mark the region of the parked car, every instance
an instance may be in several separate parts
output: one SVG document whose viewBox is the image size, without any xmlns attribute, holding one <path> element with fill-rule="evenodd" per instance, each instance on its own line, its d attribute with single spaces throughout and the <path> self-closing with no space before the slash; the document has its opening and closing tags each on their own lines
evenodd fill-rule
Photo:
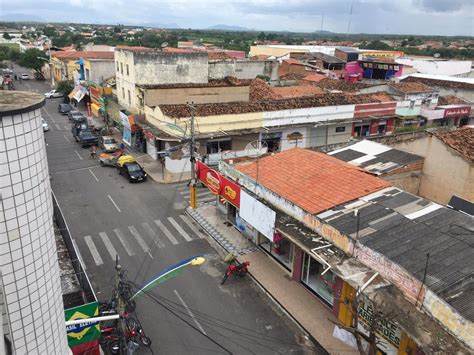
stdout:
<svg viewBox="0 0 474 355">
<path fill-rule="evenodd" d="M 113 152 L 117 150 L 118 148 L 118 144 L 116 140 L 111 136 L 101 136 L 99 139 L 99 147 L 105 152 Z"/>
<path fill-rule="evenodd" d="M 64 115 L 68 114 L 72 109 L 72 108 L 69 104 L 63 103 L 62 103 L 58 105 L 58 112 Z"/>
<path fill-rule="evenodd" d="M 44 132 L 49 131 L 49 126 L 47 122 L 42 118 L 41 117 L 43 130 Z"/>
<path fill-rule="evenodd" d="M 20 76 L 21 79 L 24 80 L 29 80 L 29 75 L 25 73 L 22 73 Z"/>
<path fill-rule="evenodd" d="M 77 143 L 79 140 L 79 135 L 81 131 L 89 130 L 89 128 L 87 122 L 77 122 L 72 124 L 71 132 Z"/>
<path fill-rule="evenodd" d="M 129 163 L 125 163 L 117 168 L 119 174 L 124 176 L 128 179 L 130 183 L 135 182 L 142 182 L 146 181 L 147 177 L 147 175 L 139 164 L 135 162 L 127 162 Z"/>
<path fill-rule="evenodd" d="M 59 91 L 53 89 L 53 90 L 50 91 L 44 94 L 46 98 L 56 98 L 63 97 L 63 94 L 61 92 L 57 92 Z"/>
<path fill-rule="evenodd" d="M 98 141 L 97 136 L 94 135 L 91 130 L 87 129 L 85 130 L 81 130 L 78 135 L 77 141 L 81 144 L 82 148 L 86 148 L 98 144 Z"/>
<path fill-rule="evenodd" d="M 80 112 L 78 111 L 72 110 L 68 112 L 68 116 L 69 120 L 73 122 L 73 123 L 77 123 L 81 122 L 86 121 L 86 117 Z"/>
</svg>

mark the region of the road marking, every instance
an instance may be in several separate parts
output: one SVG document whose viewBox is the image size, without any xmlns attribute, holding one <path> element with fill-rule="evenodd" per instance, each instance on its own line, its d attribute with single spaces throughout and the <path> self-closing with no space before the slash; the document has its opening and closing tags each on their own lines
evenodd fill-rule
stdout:
<svg viewBox="0 0 474 355">
<path fill-rule="evenodd" d="M 79 249 L 74 239 L 72 238 L 71 238 L 73 245 L 77 253 L 77 255 L 82 265 L 84 270 L 86 269 L 86 264 L 85 264 Z"/>
<path fill-rule="evenodd" d="M 65 136 L 63 136 L 67 143 L 70 143 L 69 139 L 64 135 Z"/>
<path fill-rule="evenodd" d="M 192 239 L 189 235 L 172 217 L 168 217 L 169 222 L 173 225 L 176 230 L 181 234 L 186 241 L 192 241 Z"/>
<path fill-rule="evenodd" d="M 56 129 L 59 131 L 61 130 L 60 126 L 57 124 L 55 124 Z"/>
<path fill-rule="evenodd" d="M 103 261 L 99 254 L 99 253 L 91 237 L 92 236 L 85 236 L 84 239 L 87 245 L 88 246 L 95 263 L 98 266 L 103 264 Z"/>
<path fill-rule="evenodd" d="M 170 241 L 172 244 L 177 245 L 178 243 L 178 241 L 176 239 L 166 227 L 161 221 L 162 220 L 156 220 L 154 221 L 161 230 Z"/>
<path fill-rule="evenodd" d="M 160 248 L 164 248 L 165 246 L 165 244 L 158 238 L 158 234 L 154 232 L 150 225 L 146 222 L 144 222 L 143 221 L 142 226 L 152 238 L 157 246 Z"/>
<path fill-rule="evenodd" d="M 188 217 L 184 215 L 180 215 L 180 217 L 187 226 L 195 233 L 198 238 L 203 238 L 204 236 L 189 219 Z"/>
<path fill-rule="evenodd" d="M 128 228 L 133 236 L 134 236 L 138 243 L 145 253 L 149 253 L 150 256 L 148 245 L 146 243 L 138 232 L 134 226 L 128 226 Z"/>
<path fill-rule="evenodd" d="M 119 212 L 121 213 L 121 211 L 117 204 L 115 202 L 110 195 L 107 195 L 109 199 L 113 204 L 118 211 Z"/>
<path fill-rule="evenodd" d="M 95 175 L 91 169 L 88 169 L 91 174 L 98 183 L 99 181 L 99 180 L 96 175 Z"/>
<path fill-rule="evenodd" d="M 210 196 L 205 198 L 199 198 L 198 196 L 197 201 L 198 203 L 202 203 L 214 201 L 216 200 L 215 194 L 214 196 Z"/>
<path fill-rule="evenodd" d="M 107 249 L 112 259 L 112 260 L 116 260 L 116 257 L 118 254 L 116 250 L 112 244 L 109 238 L 105 232 L 100 232 L 99 235 Z"/>
<path fill-rule="evenodd" d="M 128 242 L 125 237 L 119 229 L 114 229 L 114 231 L 129 256 L 134 256 L 135 254 L 133 251 L 133 250 Z"/>
<path fill-rule="evenodd" d="M 77 155 L 80 160 L 84 160 L 83 159 L 77 151 L 78 150 L 74 150 L 75 154 Z"/>
<path fill-rule="evenodd" d="M 69 130 L 70 126 L 66 124 L 65 126 L 64 124 L 64 130 L 67 130 L 65 131 Z"/>
<path fill-rule="evenodd" d="M 57 123 L 56 122 L 46 109 L 42 109 L 53 123 Z"/>
<path fill-rule="evenodd" d="M 188 313 L 191 317 L 196 325 L 198 327 L 202 334 L 207 335 L 203 328 L 194 315 L 191 311 L 188 306 L 184 301 L 176 289 L 174 292 L 180 301 L 186 309 Z"/>
</svg>

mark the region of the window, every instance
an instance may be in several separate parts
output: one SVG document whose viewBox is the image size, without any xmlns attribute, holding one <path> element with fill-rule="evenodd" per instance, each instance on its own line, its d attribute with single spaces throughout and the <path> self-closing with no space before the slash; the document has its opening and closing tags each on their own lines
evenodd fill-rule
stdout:
<svg viewBox="0 0 474 355">
<path fill-rule="evenodd" d="M 411 100 L 410 103 L 410 109 L 413 109 L 415 105 L 415 100 Z"/>
<path fill-rule="evenodd" d="M 117 71 L 118 73 L 120 68 L 119 67 L 119 62 L 117 61 L 116 63 Z"/>
<path fill-rule="evenodd" d="M 123 63 L 120 63 L 121 70 L 121 74 L 123 74 Z"/>
<path fill-rule="evenodd" d="M 335 130 L 336 133 L 340 133 L 345 132 L 345 128 L 347 127 L 343 126 L 339 126 L 341 127 L 336 127 Z"/>
<path fill-rule="evenodd" d="M 354 127 L 354 135 L 355 137 L 368 136 L 370 132 L 370 124 L 367 124 L 363 125 L 358 125 Z"/>
<path fill-rule="evenodd" d="M 125 91 L 123 87 L 122 89 L 122 96 L 124 100 L 125 98 Z"/>
<path fill-rule="evenodd" d="M 223 151 L 231 150 L 231 140 L 229 139 L 225 139 L 227 140 L 223 140 L 207 142 L 206 147 L 207 145 L 207 154 L 219 153 Z"/>
<path fill-rule="evenodd" d="M 321 264 L 314 259 L 308 254 L 304 253 L 303 264 L 301 279 L 302 283 L 306 286 L 324 301 L 332 308 L 334 303 L 334 298 L 335 276 L 331 270 L 328 271 L 322 275 L 324 268 Z"/>
<path fill-rule="evenodd" d="M 130 106 L 131 104 L 131 94 L 129 89 L 128 91 L 128 102 Z"/>
<path fill-rule="evenodd" d="M 386 129 L 386 123 L 379 123 L 378 128 L 378 134 L 384 134 Z"/>
<path fill-rule="evenodd" d="M 129 75 L 129 66 L 130 65 L 126 64 L 126 73 L 128 77 Z"/>
<path fill-rule="evenodd" d="M 287 269 L 290 271 L 292 270 L 293 256 L 294 248 L 292 243 L 278 232 L 275 232 L 272 243 L 267 237 L 262 237 L 263 240 L 260 244 L 260 246 L 276 259 L 280 263 Z"/>
<path fill-rule="evenodd" d="M 85 71 L 86 80 L 89 81 L 90 79 L 90 71 L 91 70 L 87 69 Z"/>
</svg>

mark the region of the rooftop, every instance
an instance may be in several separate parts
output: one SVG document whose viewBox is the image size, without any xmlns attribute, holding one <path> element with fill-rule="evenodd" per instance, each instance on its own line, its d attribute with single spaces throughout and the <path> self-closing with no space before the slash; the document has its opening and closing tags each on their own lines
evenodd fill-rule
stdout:
<svg viewBox="0 0 474 355">
<path fill-rule="evenodd" d="M 238 114 L 256 112 L 263 112 L 305 108 L 346 105 L 386 102 L 394 101 L 388 94 L 384 93 L 360 94 L 361 95 L 343 94 L 322 94 L 309 97 L 300 97 L 288 99 L 269 99 L 265 97 L 258 101 L 252 100 L 249 102 L 234 102 L 214 104 L 212 103 L 195 105 L 195 114 L 198 116 L 209 116 L 231 114 Z M 185 105 L 160 105 L 161 112 L 170 117 L 189 117 L 189 108 Z M 251 91 L 251 98 L 255 98 Z"/>
<path fill-rule="evenodd" d="M 212 79 L 207 82 L 209 83 L 184 83 L 168 84 L 146 85 L 137 85 L 138 87 L 146 89 L 173 88 L 188 88 L 211 87 L 218 87 L 241 86 L 248 86 L 251 84 L 251 80 L 245 79 L 241 80 L 233 77 L 227 77 L 224 79 Z"/>
<path fill-rule="evenodd" d="M 163 52 L 172 53 L 188 53 L 195 52 L 191 49 L 178 48 L 170 47 L 165 47 L 164 49 L 163 47 Z"/>
<path fill-rule="evenodd" d="M 424 160 L 423 157 L 392 148 L 379 143 L 368 140 L 364 140 L 349 146 L 327 153 L 336 158 L 362 168 L 377 175 L 382 175 L 416 161 Z"/>
<path fill-rule="evenodd" d="M 225 60 L 232 59 L 231 55 L 230 57 L 226 52 L 222 52 L 217 51 L 213 52 L 208 52 L 208 59 L 211 60 Z"/>
<path fill-rule="evenodd" d="M 353 83 L 349 81 L 343 80 L 336 80 L 328 78 L 326 78 L 319 81 L 315 85 L 321 88 L 329 90 L 335 90 L 347 92 L 355 92 L 360 89 L 370 86 L 362 83 Z"/>
<path fill-rule="evenodd" d="M 474 128 L 470 127 L 465 127 L 453 131 L 443 132 L 433 134 L 442 141 L 448 146 L 456 151 L 462 156 L 471 162 L 474 162 Z"/>
<path fill-rule="evenodd" d="M 437 91 L 427 85 L 420 82 L 400 82 L 398 83 L 393 83 L 389 84 L 389 86 L 400 92 L 405 93 L 427 93 L 435 91 Z"/>
<path fill-rule="evenodd" d="M 81 58 L 88 59 L 114 59 L 114 52 L 112 51 L 60 51 L 53 54 L 52 53 L 52 57 L 55 57 L 59 59 L 77 59 Z"/>
<path fill-rule="evenodd" d="M 45 100 L 44 96 L 37 93 L 21 91 L 0 90 L 0 117 L 13 115 L 14 114 L 19 114 L 24 112 L 28 112 L 41 107 L 45 105 Z"/>
<path fill-rule="evenodd" d="M 420 82 L 432 86 L 436 86 L 453 88 L 474 90 L 474 78 L 462 78 L 446 76 L 439 75 L 423 74 L 411 74 L 407 76 L 399 78 L 401 82 Z"/>
<path fill-rule="evenodd" d="M 357 225 L 353 212 L 355 207 L 348 205 L 340 205 L 317 216 L 343 233 L 354 237 L 358 235 L 360 243 L 378 252 L 402 267 L 419 280 L 423 280 L 426 263 L 426 256 L 429 252 L 429 259 L 425 283 L 428 288 L 454 307 L 460 314 L 471 321 L 474 321 L 474 304 L 472 300 L 474 265 L 474 221 L 472 217 L 395 188 L 387 188 L 355 201 L 360 216 L 358 234 Z"/>
<path fill-rule="evenodd" d="M 324 93 L 321 89 L 315 86 L 310 86 L 299 86 L 277 87 L 273 87 L 272 90 L 279 98 L 289 98 L 302 97 L 318 95 Z"/>
<path fill-rule="evenodd" d="M 308 212 L 313 214 L 322 212 L 341 204 L 390 186 L 388 182 L 373 176 L 358 168 L 322 153 L 299 148 L 294 148 L 277 154 L 259 159 L 258 162 L 244 163 L 236 165 L 236 169 L 256 180 L 262 185 Z"/>
<path fill-rule="evenodd" d="M 439 96 L 438 101 L 438 105 L 444 105 L 463 104 L 467 104 L 467 102 L 460 98 L 456 96 L 452 95 L 447 95 L 445 96 Z"/>
</svg>

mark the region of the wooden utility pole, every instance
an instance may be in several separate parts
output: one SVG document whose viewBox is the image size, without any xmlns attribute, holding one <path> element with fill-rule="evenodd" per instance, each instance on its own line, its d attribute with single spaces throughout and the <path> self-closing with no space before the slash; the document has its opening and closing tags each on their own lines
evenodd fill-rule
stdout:
<svg viewBox="0 0 474 355">
<path fill-rule="evenodd" d="M 193 102 L 187 105 L 191 110 L 191 124 L 190 131 L 191 135 L 190 144 L 190 153 L 191 171 L 190 194 L 190 207 L 194 209 L 197 207 L 196 184 L 195 159 L 194 155 L 195 147 L 195 130 L 194 121 L 195 119 L 194 114 L 195 108 Z"/>
</svg>

